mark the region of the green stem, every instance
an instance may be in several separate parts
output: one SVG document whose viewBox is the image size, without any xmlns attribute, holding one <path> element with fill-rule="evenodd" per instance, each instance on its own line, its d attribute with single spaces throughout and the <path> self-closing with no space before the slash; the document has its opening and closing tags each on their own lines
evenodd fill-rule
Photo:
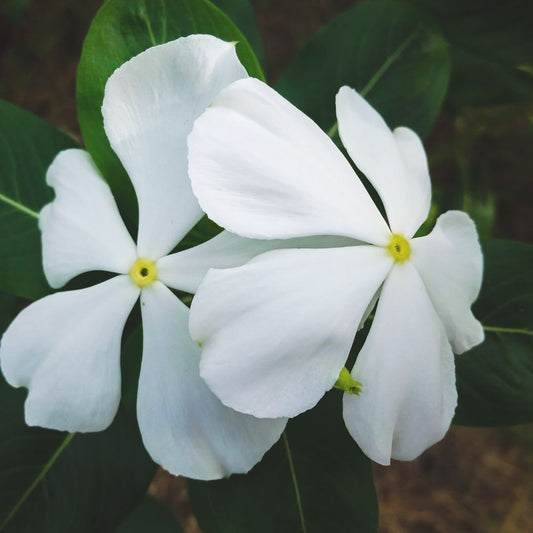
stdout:
<svg viewBox="0 0 533 533">
<path fill-rule="evenodd" d="M 20 203 L 0 193 L 0 200 L 9 205 L 27 214 L 28 215 L 37 219 L 39 218 L 39 213 L 34 211 Z"/>
<path fill-rule="evenodd" d="M 293 462 L 292 455 L 286 432 L 286 430 L 282 433 L 290 469 L 292 481 L 294 487 L 298 510 L 299 514 L 302 533 L 306 533 L 306 528 L 302 505 L 301 498 Z"/>
<path fill-rule="evenodd" d="M 17 502 L 0 526 L 0 531 L 3 531 L 8 523 L 16 514 L 21 507 L 39 484 L 44 478 L 71 441 L 75 435 L 75 433 L 69 433 L 64 439 L 52 456 L 44 466 L 28 488 Z"/>
<path fill-rule="evenodd" d="M 419 29 L 417 29 L 405 39 L 391 55 L 387 57 L 387 58 L 381 66 L 370 79 L 363 89 L 358 93 L 364 98 L 374 87 L 386 72 L 417 36 L 419 32 Z M 336 121 L 328 132 L 328 136 L 332 138 L 338 133 L 338 124 Z"/>
<path fill-rule="evenodd" d="M 145 1 L 143 1 L 143 6 L 144 8 L 141 13 L 143 19 L 146 25 L 150 40 L 153 46 L 156 46 L 157 44 L 152 28 L 150 20 L 148 16 L 148 13 Z"/>
</svg>

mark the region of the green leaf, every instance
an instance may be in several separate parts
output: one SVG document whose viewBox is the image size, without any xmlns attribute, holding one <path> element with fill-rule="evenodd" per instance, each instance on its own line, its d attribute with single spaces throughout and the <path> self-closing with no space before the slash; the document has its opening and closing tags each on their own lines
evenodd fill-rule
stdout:
<svg viewBox="0 0 533 533">
<path fill-rule="evenodd" d="M 533 422 L 533 245 L 500 240 L 489 240 L 484 242 L 485 271 L 483 285 L 480 296 L 474 307 L 474 314 L 484 324 L 486 339 L 482 344 L 466 353 L 456 356 L 456 367 L 459 401 L 454 421 L 456 424 L 480 426 L 499 426 Z"/>
<path fill-rule="evenodd" d="M 316 407 L 290 421 L 283 437 L 266 455 L 261 463 L 246 475 L 233 475 L 229 479 L 211 482 L 187 481 L 194 512 L 204 533 L 272 533 L 283 533 L 339 531 L 375 532 L 377 528 L 378 511 L 370 460 L 364 456 L 346 430 L 341 415 L 341 392 L 333 391 L 326 395 Z"/>
<path fill-rule="evenodd" d="M 151 497 L 146 496 L 142 502 L 120 526 L 115 533 L 182 533 L 183 530 L 180 525 L 164 505 Z"/>
<path fill-rule="evenodd" d="M 38 226 L 38 213 L 43 206 L 54 198 L 52 189 L 46 185 L 45 178 L 47 168 L 59 151 L 75 146 L 75 142 L 71 139 L 35 116 L 7 102 L 0 100 L 0 218 L 4 229 L 0 234 L 0 290 L 12 294 L 32 299 L 39 298 L 50 291 L 42 270 L 41 246 L 40 233 Z"/>
<path fill-rule="evenodd" d="M 277 89 L 293 103 L 317 122 L 325 131 L 329 131 L 336 122 L 335 107 L 335 96 L 341 86 L 347 85 L 361 92 L 383 116 L 390 127 L 408 126 L 423 136 L 428 133 L 439 111 L 447 90 L 450 69 L 448 48 L 442 37 L 423 20 L 415 7 L 396 0 L 374 0 L 356 6 L 335 18 L 315 35 L 289 68 L 278 84 Z"/>
<path fill-rule="evenodd" d="M 212 0 L 212 2 L 222 10 L 232 21 L 246 37 L 256 56 L 262 66 L 264 62 L 264 56 L 262 42 L 254 10 L 249 0 Z"/>
<path fill-rule="evenodd" d="M 0 438 L 0 532 L 5 533 L 50 533 L 65 532 L 88 533 L 113 531 L 144 495 L 156 468 L 143 448 L 135 419 L 121 409 L 110 428 L 103 432 L 83 434 L 69 434 L 25 426 L 23 415 L 24 390 L 11 388 L 0 375 L 0 426 L 2 430 Z"/>
<path fill-rule="evenodd" d="M 20 300 L 18 297 L 1 292 L 0 293 L 0 332 L 4 332 L 8 326 L 21 309 L 22 308 Z"/>
<path fill-rule="evenodd" d="M 84 141 L 95 162 L 110 185 L 121 209 L 130 215 L 137 212 L 133 188 L 120 162 L 112 150 L 105 134 L 101 112 L 105 83 L 114 70 L 126 61 L 153 45 L 164 43 L 189 34 L 202 33 L 212 34 L 226 41 L 237 41 L 237 52 L 241 61 L 251 75 L 263 79 L 263 75 L 256 57 L 243 35 L 221 10 L 206 0 L 108 0 L 94 18 L 84 43 L 77 78 L 77 101 L 79 121 Z"/>
<path fill-rule="evenodd" d="M 450 0 L 415 0 L 416 4 L 426 9 L 439 23 L 446 38 L 451 45 L 452 61 L 452 74 L 448 102 L 454 108 L 470 105 L 502 104 L 518 100 L 530 99 L 533 92 L 533 34 L 531 27 L 533 16 L 533 3 L 529 0 Z"/>
</svg>

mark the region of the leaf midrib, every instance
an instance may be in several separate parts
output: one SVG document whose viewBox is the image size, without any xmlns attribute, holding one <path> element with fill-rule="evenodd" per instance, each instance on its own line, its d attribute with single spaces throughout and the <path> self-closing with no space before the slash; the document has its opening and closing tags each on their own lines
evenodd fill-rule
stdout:
<svg viewBox="0 0 533 533">
<path fill-rule="evenodd" d="M 0 525 L 0 532 L 4 530 L 7 525 L 20 509 L 35 489 L 44 479 L 49 471 L 63 452 L 68 446 L 74 437 L 76 433 L 68 433 L 66 436 L 56 449 L 48 461 L 43 466 L 26 490 L 12 508 L 6 517 Z"/>
<path fill-rule="evenodd" d="M 418 35 L 421 27 L 417 27 L 414 31 L 410 33 L 384 61 L 382 64 L 371 77 L 365 86 L 360 92 L 361 96 L 365 97 L 381 79 L 392 65 L 397 61 L 402 54 L 409 46 Z M 287 435 L 285 430 L 282 436 L 289 465 L 298 509 L 302 533 L 306 533 L 305 517 L 297 478 Z M 332 139 L 338 132 L 338 122 L 336 121 L 326 134 Z"/>
<path fill-rule="evenodd" d="M 0 201 L 26 214 L 27 215 L 37 219 L 39 218 L 39 213 L 35 211 L 21 203 L 1 193 L 0 194 Z"/>
<path fill-rule="evenodd" d="M 488 326 L 484 325 L 483 327 L 484 331 L 497 333 L 514 334 L 524 335 L 529 336 L 533 336 L 533 330 L 529 330 L 524 328 L 514 328 L 494 326 Z"/>
<path fill-rule="evenodd" d="M 390 55 L 386 58 L 382 64 L 370 78 L 367 83 L 359 93 L 362 97 L 366 97 L 368 94 L 375 86 L 390 68 L 408 47 L 417 36 L 420 31 L 420 27 L 418 27 L 406 37 Z M 338 133 L 338 123 L 336 120 L 331 128 L 326 132 L 331 139 Z"/>
</svg>

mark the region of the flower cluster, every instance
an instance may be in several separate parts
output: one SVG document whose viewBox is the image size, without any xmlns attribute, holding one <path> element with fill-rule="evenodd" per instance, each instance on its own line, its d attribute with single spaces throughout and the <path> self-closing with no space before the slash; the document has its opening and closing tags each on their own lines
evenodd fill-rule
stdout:
<svg viewBox="0 0 533 533">
<path fill-rule="evenodd" d="M 465 213 L 454 211 L 442 214 L 429 236 L 414 236 L 431 209 L 431 189 L 426 156 L 418 136 L 408 128 L 389 129 L 378 113 L 350 87 L 341 88 L 336 99 L 339 136 L 352 160 L 382 200 L 382 213 L 344 155 L 318 126 L 265 84 L 247 76 L 231 44 L 206 35 L 195 35 L 149 49 L 118 68 L 107 82 L 102 110 L 107 137 L 134 185 L 139 205 L 139 229 L 135 244 L 120 216 L 112 195 L 87 151 L 69 150 L 59 154 L 48 170 L 47 181 L 57 196 L 40 214 L 45 275 L 53 288 L 63 287 L 73 277 L 92 270 L 104 270 L 118 275 L 87 289 L 55 293 L 25 308 L 4 334 L 0 348 L 1 369 L 11 385 L 29 388 L 25 409 L 27 424 L 71 431 L 99 431 L 110 425 L 120 402 L 120 350 L 122 331 L 135 302 L 140 299 L 143 328 L 143 356 L 136 409 L 144 444 L 154 460 L 173 473 L 209 480 L 249 470 L 280 436 L 288 419 L 314 406 L 336 383 L 344 389 L 344 419 L 351 435 L 370 458 L 386 465 L 392 458 L 410 460 L 443 437 L 450 424 L 457 400 L 453 353 L 460 353 L 483 341 L 483 329 L 469 310 L 479 291 L 482 274 L 482 257 L 474 225 Z M 173 249 L 201 218 L 204 212 L 227 231 L 198 246 L 172 254 Z M 349 377 L 345 367 L 355 334 L 372 314 L 372 325 Z M 171 290 L 196 293 L 190 311 Z"/>
</svg>

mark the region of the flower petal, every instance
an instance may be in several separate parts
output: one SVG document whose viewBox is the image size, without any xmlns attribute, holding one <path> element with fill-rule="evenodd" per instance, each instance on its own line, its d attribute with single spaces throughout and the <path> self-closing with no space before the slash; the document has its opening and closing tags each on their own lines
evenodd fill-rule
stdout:
<svg viewBox="0 0 533 533">
<path fill-rule="evenodd" d="M 367 456 L 380 464 L 389 464 L 391 458 L 402 460 L 412 460 L 444 436 L 452 420 L 457 398 L 453 355 L 442 325 L 433 307 L 423 283 L 412 264 L 407 262 L 395 265 L 384 284 L 373 323 L 364 345 L 358 356 L 352 372 L 353 378 L 362 383 L 362 391 L 359 396 L 344 394 L 344 420 L 350 433 Z"/>
<path fill-rule="evenodd" d="M 227 405 L 239 411 L 261 417 L 294 416 L 312 407 L 335 382 L 346 360 L 359 324 L 369 302 L 387 274 L 393 260 L 381 249 L 370 245 L 328 249 L 277 250 L 262 254 L 242 267 L 224 270 L 210 270 L 198 290 L 191 307 L 190 328 L 192 336 L 203 348 L 200 372 L 213 392 Z"/>
<path fill-rule="evenodd" d="M 252 78 L 236 82 L 221 92 L 206 112 L 196 121 L 189 139 L 189 168 L 193 189 L 202 207 L 209 217 L 233 233 L 252 238 L 286 238 L 313 235 L 342 235 L 378 244 L 386 244 L 389 233 L 386 224 L 348 162 L 327 135 L 311 120 L 265 84 Z"/>
<path fill-rule="evenodd" d="M 94 270 L 102 270 L 119 273 L 127 273 L 136 257 L 136 247 L 121 218 L 110 189 L 99 173 L 88 152 L 78 149 L 69 149 L 59 153 L 47 171 L 47 183 L 55 190 L 56 198 L 42 209 L 39 221 L 42 237 L 44 271 L 48 281 L 52 287 L 57 288 L 62 286 L 78 274 Z"/>
<path fill-rule="evenodd" d="M 119 276 L 90 288 L 50 295 L 32 304 L 21 312 L 4 334 L 0 348 L 0 359 L 2 371 L 10 384 L 16 387 L 24 386 L 30 390 L 25 404 L 25 423 L 60 430 L 85 432 L 104 430 L 111 422 L 118 407 L 120 396 L 120 345 L 124 324 L 140 292 L 127 276 Z"/>
<path fill-rule="evenodd" d="M 377 111 L 354 90 L 345 86 L 340 89 L 336 99 L 338 126 L 341 139 L 350 156 L 360 170 L 364 173 L 381 197 L 387 214 L 391 230 L 410 238 L 427 218 L 431 201 L 431 187 L 426 155 L 421 141 L 412 130 L 402 127 L 391 131 Z"/>
<path fill-rule="evenodd" d="M 167 286 L 187 292 L 194 293 L 205 275 L 210 268 L 228 268 L 242 265 L 261 253 L 275 249 L 298 248 L 314 248 L 352 246 L 358 242 L 353 239 L 334 236 L 317 236 L 288 239 L 276 239 L 266 240 L 244 238 L 226 231 L 223 231 L 211 239 L 195 247 L 162 258 L 157 262 L 158 278 Z"/>
<path fill-rule="evenodd" d="M 102 110 L 105 129 L 112 147 L 119 157 L 133 182 L 139 202 L 139 223 L 138 246 L 140 256 L 157 259 L 169 252 L 201 217 L 202 213 L 192 193 L 187 172 L 187 151 L 186 140 L 194 121 L 206 108 L 219 91 L 233 81 L 248 76 L 238 60 L 233 43 L 228 43 L 209 35 L 193 35 L 150 48 L 125 63 L 114 72 L 106 84 Z"/>
<path fill-rule="evenodd" d="M 224 406 L 207 387 L 199 375 L 200 350 L 188 334 L 188 309 L 162 284 L 157 282 L 142 291 L 141 302 L 144 342 L 137 406 L 139 424 L 144 443 L 152 458 L 171 473 L 198 479 L 218 479 L 233 473 L 246 473 L 279 438 L 286 424 L 286 419 L 262 420 L 236 412 Z"/>
<path fill-rule="evenodd" d="M 440 318 L 443 322 L 454 353 L 462 353 L 483 341 L 484 335 L 482 325 L 473 315 L 470 308 L 480 292 L 483 268 L 483 257 L 474 223 L 465 212 L 449 211 L 439 217 L 432 232 L 424 237 L 412 239 L 412 260 L 417 268 Z"/>
</svg>

